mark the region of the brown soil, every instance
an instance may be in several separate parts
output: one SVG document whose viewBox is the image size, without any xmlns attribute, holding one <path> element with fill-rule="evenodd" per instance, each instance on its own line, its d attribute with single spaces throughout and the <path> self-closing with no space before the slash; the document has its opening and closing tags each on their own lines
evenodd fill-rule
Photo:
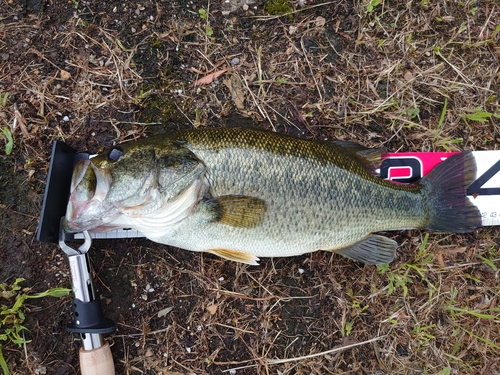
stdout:
<svg viewBox="0 0 500 375">
<path fill-rule="evenodd" d="M 11 130 L 15 140 L 13 152 L 6 156 L 0 135 L 0 283 L 11 283 L 21 276 L 33 293 L 60 286 L 70 287 L 69 268 L 64 253 L 54 244 L 38 243 L 35 238 L 53 139 L 61 139 L 80 151 L 95 152 L 108 145 L 180 127 L 241 125 L 261 127 L 315 139 L 337 138 L 398 151 L 498 149 L 500 140 L 499 9 L 497 1 L 384 2 L 369 13 L 366 1 L 305 1 L 303 9 L 297 1 L 258 1 L 227 14 L 224 1 L 122 1 L 0 0 L 0 96 L 9 94 L 4 107 L 0 105 L 0 126 Z M 397 260 L 385 271 L 323 252 L 290 258 L 263 259 L 259 267 L 249 267 L 210 256 L 162 246 L 145 239 L 93 241 L 91 260 L 106 316 L 117 322 L 117 331 L 109 336 L 117 374 L 222 374 L 236 369 L 236 374 L 278 373 L 285 374 L 387 373 L 402 374 L 500 374 L 499 244 L 497 227 L 465 235 L 431 234 L 426 249 L 419 249 L 425 234 L 418 231 L 390 233 L 401 245 Z M 32 341 L 23 347 L 0 341 L 12 374 L 79 374 L 78 354 L 79 342 L 64 327 L 72 320 L 69 297 L 31 300 L 26 305 L 25 338 Z M 296 358 L 374 339 L 379 340 L 337 352 L 280 363 L 272 360 Z M 215 80 L 194 86 L 194 81 L 223 69 L 229 69 Z M 491 115 L 483 123 L 467 118 L 479 108 Z M 207 10 L 206 20 L 198 10 Z M 0 305 L 13 304 L 2 299 Z"/>
</svg>

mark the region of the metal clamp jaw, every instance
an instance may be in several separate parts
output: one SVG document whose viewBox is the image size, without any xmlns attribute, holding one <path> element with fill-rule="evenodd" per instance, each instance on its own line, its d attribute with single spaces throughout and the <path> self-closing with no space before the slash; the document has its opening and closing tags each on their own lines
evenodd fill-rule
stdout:
<svg viewBox="0 0 500 375">
<path fill-rule="evenodd" d="M 115 327 L 115 323 L 110 319 L 103 316 L 100 298 L 94 289 L 92 281 L 90 265 L 88 254 L 92 240 L 88 232 L 84 231 L 84 242 L 78 249 L 74 249 L 66 244 L 64 240 L 64 232 L 62 222 L 64 218 L 62 218 L 59 233 L 59 246 L 66 254 L 69 261 L 73 290 L 75 297 L 73 301 L 73 313 L 75 320 L 73 323 L 68 324 L 67 329 L 72 332 L 80 333 L 84 350 L 91 350 L 103 346 L 104 342 L 101 334 L 114 331 Z"/>
</svg>

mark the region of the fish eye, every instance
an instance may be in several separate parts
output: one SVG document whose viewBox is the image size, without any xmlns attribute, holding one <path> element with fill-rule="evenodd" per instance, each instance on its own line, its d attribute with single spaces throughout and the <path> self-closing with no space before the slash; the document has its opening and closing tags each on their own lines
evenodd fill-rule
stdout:
<svg viewBox="0 0 500 375">
<path fill-rule="evenodd" d="M 115 162 L 119 160 L 123 153 L 123 149 L 119 146 L 115 146 L 114 148 L 109 151 L 108 156 L 108 160 L 112 162 Z"/>
</svg>

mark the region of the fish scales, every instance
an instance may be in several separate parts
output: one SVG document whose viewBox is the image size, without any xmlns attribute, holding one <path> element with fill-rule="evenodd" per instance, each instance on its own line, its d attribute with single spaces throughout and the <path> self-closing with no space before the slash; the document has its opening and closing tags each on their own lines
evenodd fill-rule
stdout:
<svg viewBox="0 0 500 375">
<path fill-rule="evenodd" d="M 382 180 L 372 174 L 368 161 L 374 152 L 352 144 L 308 140 L 260 130 L 237 128 L 177 131 L 120 146 L 95 158 L 87 172 L 108 183 L 101 183 L 101 189 L 109 189 L 103 202 L 84 202 L 93 194 L 83 193 L 83 187 L 76 189 L 68 209 L 66 229 L 70 231 L 116 227 L 134 227 L 154 241 L 195 251 L 208 251 L 229 259 L 255 264 L 259 257 L 292 256 L 319 250 L 329 250 L 369 264 L 384 263 L 393 260 L 397 244 L 392 240 L 371 232 L 415 228 L 462 232 L 474 230 L 480 225 L 479 213 L 465 195 L 465 189 L 475 176 L 475 165 L 468 152 L 451 158 L 417 185 L 401 185 Z M 92 208 L 85 213 L 82 203 Z M 103 197 L 103 193 L 96 190 L 95 196 Z"/>
</svg>

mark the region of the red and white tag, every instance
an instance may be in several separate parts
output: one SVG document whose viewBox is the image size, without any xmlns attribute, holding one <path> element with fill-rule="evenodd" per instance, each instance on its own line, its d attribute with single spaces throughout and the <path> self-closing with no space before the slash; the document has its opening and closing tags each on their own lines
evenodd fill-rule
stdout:
<svg viewBox="0 0 500 375">
<path fill-rule="evenodd" d="M 481 213 L 482 221 L 483 226 L 491 226 L 500 225 L 500 151 L 474 151 L 473 154 L 475 158 L 477 166 L 477 174 L 476 179 L 468 188 L 467 193 L 472 203 L 477 206 Z M 383 156 L 384 160 L 381 165 L 380 170 L 380 177 L 399 182 L 406 183 L 415 182 L 424 176 L 433 168 L 438 164 L 455 153 L 431 152 L 422 152 L 420 153 L 390 153 Z"/>
</svg>

